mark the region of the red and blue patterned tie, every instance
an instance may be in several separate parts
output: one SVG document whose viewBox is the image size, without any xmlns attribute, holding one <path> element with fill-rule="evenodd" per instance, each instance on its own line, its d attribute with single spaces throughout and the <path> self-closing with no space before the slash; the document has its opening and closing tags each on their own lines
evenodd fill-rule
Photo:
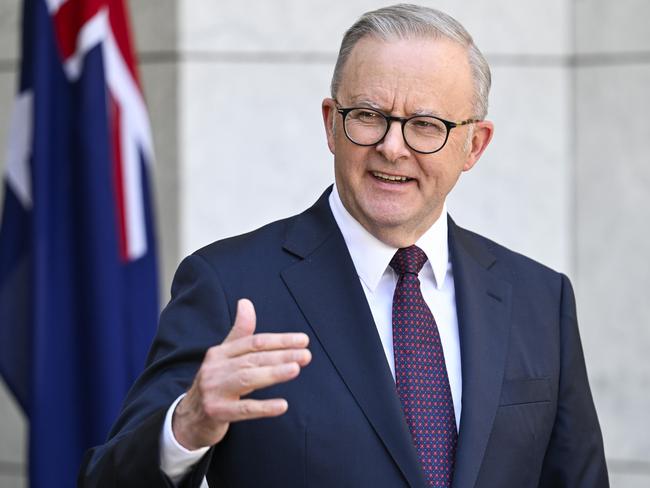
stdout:
<svg viewBox="0 0 650 488">
<path fill-rule="evenodd" d="M 437 326 L 433 316 L 422 296 L 418 274 L 427 260 L 426 254 L 416 245 L 397 250 L 390 264 L 399 276 L 393 299 L 393 338 L 397 392 L 401 401 L 406 421 L 412 435 L 414 443 L 430 487 L 450 487 L 452 480 L 457 440 L 457 431 L 453 404 L 442 346 Z"/>
</svg>

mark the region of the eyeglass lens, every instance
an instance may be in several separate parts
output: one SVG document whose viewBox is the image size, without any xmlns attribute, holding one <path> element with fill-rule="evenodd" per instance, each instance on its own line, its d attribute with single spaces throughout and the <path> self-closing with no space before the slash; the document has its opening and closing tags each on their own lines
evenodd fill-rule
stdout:
<svg viewBox="0 0 650 488">
<path fill-rule="evenodd" d="M 445 143 L 447 136 L 447 127 L 438 119 L 428 116 L 419 116 L 409 119 L 404 125 L 403 134 L 407 144 L 414 150 L 424 152 L 432 152 L 441 148 Z M 381 113 L 371 109 L 352 109 L 345 119 L 345 129 L 348 136 L 354 143 L 362 145 L 373 145 L 379 142 L 387 133 L 388 125 L 388 119 Z"/>
</svg>

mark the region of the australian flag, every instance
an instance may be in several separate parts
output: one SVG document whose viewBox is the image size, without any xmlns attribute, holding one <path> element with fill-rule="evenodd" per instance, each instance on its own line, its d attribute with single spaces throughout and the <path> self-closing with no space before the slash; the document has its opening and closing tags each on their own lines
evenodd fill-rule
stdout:
<svg viewBox="0 0 650 488">
<path fill-rule="evenodd" d="M 158 320 L 157 275 L 149 174 L 153 160 L 151 132 L 128 30 L 124 0 L 24 0 L 20 82 L 9 135 L 0 236 L 0 373 L 29 419 L 29 474 L 31 487 L 73 487 L 84 450 L 103 442 L 131 383 L 142 368 Z"/>
</svg>

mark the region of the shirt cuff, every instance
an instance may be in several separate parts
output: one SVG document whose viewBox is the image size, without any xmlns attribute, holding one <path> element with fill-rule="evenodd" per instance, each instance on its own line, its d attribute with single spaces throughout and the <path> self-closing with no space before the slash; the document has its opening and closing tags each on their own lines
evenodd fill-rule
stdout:
<svg viewBox="0 0 650 488">
<path fill-rule="evenodd" d="M 179 444 L 174 436 L 172 426 L 172 418 L 176 407 L 186 394 L 182 394 L 172 403 L 167 412 L 164 422 L 160 438 L 160 468 L 174 484 L 175 487 L 190 470 L 208 451 L 210 447 L 204 447 L 194 450 L 189 450 Z"/>
</svg>

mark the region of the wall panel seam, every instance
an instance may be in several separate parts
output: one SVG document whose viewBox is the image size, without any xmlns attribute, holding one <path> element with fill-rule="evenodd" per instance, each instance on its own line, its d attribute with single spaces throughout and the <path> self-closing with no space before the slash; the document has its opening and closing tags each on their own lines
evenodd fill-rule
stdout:
<svg viewBox="0 0 650 488">
<path fill-rule="evenodd" d="M 13 475 L 20 475 L 20 476 L 24 475 L 26 467 L 24 463 L 19 462 L 5 461 L 0 461 L 0 474 Z"/>
<path fill-rule="evenodd" d="M 336 59 L 336 55 L 332 53 L 316 52 L 293 52 L 279 51 L 275 52 L 209 51 L 188 51 L 181 53 L 173 51 L 151 51 L 138 53 L 139 64 L 145 65 L 183 63 L 240 64 L 252 63 L 257 64 L 294 64 L 298 63 L 313 64 L 333 64 Z M 548 54 L 516 54 L 486 53 L 486 57 L 493 67 L 527 67 L 534 68 L 549 67 L 553 68 L 562 67 L 609 67 L 645 65 L 650 65 L 650 52 L 619 52 L 617 53 L 598 53 L 559 55 Z M 0 73 L 14 73 L 18 70 L 19 62 L 15 59 L 0 59 Z"/>
<path fill-rule="evenodd" d="M 650 476 L 650 461 L 627 459 L 613 459 L 609 458 L 607 461 L 609 471 L 613 473 L 617 473 L 636 474 L 646 476 Z"/>
</svg>

